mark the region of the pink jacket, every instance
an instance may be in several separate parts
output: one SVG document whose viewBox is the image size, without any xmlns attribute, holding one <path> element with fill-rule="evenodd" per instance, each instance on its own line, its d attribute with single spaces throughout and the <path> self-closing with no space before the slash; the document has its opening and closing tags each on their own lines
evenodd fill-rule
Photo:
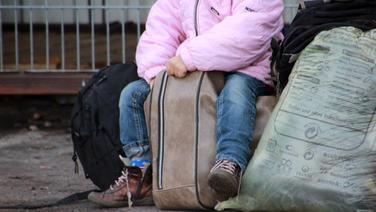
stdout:
<svg viewBox="0 0 376 212">
<path fill-rule="evenodd" d="M 182 59 L 189 71 L 199 70 L 204 71 L 218 70 L 227 72 L 236 71 L 244 73 L 262 81 L 266 84 L 272 85 L 270 78 L 270 64 L 269 60 L 271 55 L 270 44 L 272 36 L 280 36 L 280 32 L 283 26 L 282 14 L 283 10 L 283 0 L 157 0 L 151 9 L 146 24 L 146 29 L 140 39 L 136 53 L 136 61 L 138 65 L 138 74 L 148 82 L 166 67 L 167 60 L 178 54 Z"/>
</svg>

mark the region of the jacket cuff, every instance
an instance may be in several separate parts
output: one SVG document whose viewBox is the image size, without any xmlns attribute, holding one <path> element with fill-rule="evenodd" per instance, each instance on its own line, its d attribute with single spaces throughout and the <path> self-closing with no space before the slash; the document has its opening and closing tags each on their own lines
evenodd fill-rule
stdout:
<svg viewBox="0 0 376 212">
<path fill-rule="evenodd" d="M 188 71 L 195 71 L 197 68 L 194 64 L 192 60 L 192 58 L 190 54 L 186 45 L 186 42 L 184 42 L 184 43 L 180 45 L 177 51 L 176 55 L 181 57 Z"/>
<path fill-rule="evenodd" d="M 143 77 L 147 82 L 149 85 L 150 83 L 150 81 L 154 78 L 161 72 L 167 69 L 166 68 L 165 66 L 156 66 L 151 68 L 150 68 L 145 71 L 145 73 Z"/>
</svg>

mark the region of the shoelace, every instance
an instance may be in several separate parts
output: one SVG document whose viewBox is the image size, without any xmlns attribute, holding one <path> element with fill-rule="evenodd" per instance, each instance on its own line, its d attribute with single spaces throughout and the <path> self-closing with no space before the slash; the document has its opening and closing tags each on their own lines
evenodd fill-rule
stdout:
<svg viewBox="0 0 376 212">
<path fill-rule="evenodd" d="M 236 168 L 237 168 L 235 163 L 232 162 L 227 160 L 223 160 L 221 161 L 216 164 L 215 165 L 212 169 L 213 171 L 219 168 L 221 168 L 231 174 L 236 174 Z"/>
<path fill-rule="evenodd" d="M 128 203 L 128 207 L 131 208 L 133 203 L 131 199 L 132 199 L 132 195 L 129 189 L 129 185 L 128 174 L 128 170 L 127 168 L 125 174 L 126 178 L 125 181 L 126 179 L 127 193 Z"/>
<path fill-rule="evenodd" d="M 129 182 L 128 175 L 129 173 L 127 168 L 124 173 L 124 171 L 122 171 L 122 175 L 116 180 L 115 181 L 115 185 L 118 186 L 119 186 L 119 184 L 125 181 L 126 183 L 127 191 L 128 207 L 131 208 L 133 203 L 132 200 L 132 195 L 129 188 Z M 110 185 L 110 189 L 112 190 L 114 189 L 114 185 Z"/>
<path fill-rule="evenodd" d="M 123 182 L 128 180 L 128 170 L 125 171 L 127 172 L 122 171 L 122 175 L 116 180 L 115 179 L 115 183 L 112 185 L 110 185 L 110 190 L 114 190 L 114 186 L 117 185 L 115 186 L 119 186 L 119 184 Z"/>
</svg>

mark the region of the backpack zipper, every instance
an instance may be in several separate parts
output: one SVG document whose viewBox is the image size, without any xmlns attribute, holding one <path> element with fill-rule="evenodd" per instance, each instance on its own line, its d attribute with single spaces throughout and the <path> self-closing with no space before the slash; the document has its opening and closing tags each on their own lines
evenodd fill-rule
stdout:
<svg viewBox="0 0 376 212">
<path fill-rule="evenodd" d="M 196 108 L 195 115 L 195 128 L 196 132 L 195 139 L 195 170 L 194 174 L 195 180 L 195 191 L 197 199 L 197 201 L 201 207 L 208 209 L 210 209 L 212 208 L 204 204 L 203 203 L 200 198 L 200 194 L 199 189 L 200 189 L 198 183 L 198 155 L 199 135 L 199 122 L 200 116 L 199 118 L 200 95 L 204 78 L 205 72 L 201 72 L 197 89 L 195 100 L 195 110 Z"/>
<path fill-rule="evenodd" d="M 159 190 L 163 189 L 163 169 L 164 149 L 164 103 L 165 95 L 167 84 L 168 76 L 166 72 L 163 75 L 163 77 L 160 90 L 158 102 L 158 110 L 159 117 L 158 115 L 159 128 L 158 141 L 159 139 L 158 156 L 158 184 L 158 188 Z"/>
<path fill-rule="evenodd" d="M 74 152 L 72 157 L 72 161 L 73 160 L 75 165 L 74 166 L 74 173 L 79 174 L 79 166 L 77 160 L 77 153 L 75 147 L 74 148 Z"/>
</svg>

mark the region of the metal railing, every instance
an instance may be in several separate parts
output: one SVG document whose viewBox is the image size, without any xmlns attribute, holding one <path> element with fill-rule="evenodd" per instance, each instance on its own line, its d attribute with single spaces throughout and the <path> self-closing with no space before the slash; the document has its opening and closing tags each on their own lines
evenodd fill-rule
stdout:
<svg viewBox="0 0 376 212">
<path fill-rule="evenodd" d="M 109 65 L 113 61 L 111 53 L 112 48 L 121 49 L 121 62 L 125 62 L 126 58 L 126 37 L 129 32 L 127 23 L 130 21 L 126 14 L 131 11 L 135 11 L 135 26 L 133 25 L 132 33 L 137 37 L 136 42 L 140 36 L 142 30 L 141 15 L 141 11 L 149 11 L 151 4 L 139 5 L 128 5 L 126 0 L 119 1 L 118 5 L 107 5 L 106 1 L 102 1 L 103 5 L 78 5 L 76 0 L 70 5 L 65 5 L 67 1 L 57 1 L 62 4 L 49 5 L 49 0 L 44 0 L 42 5 L 33 4 L 42 1 L 29 0 L 27 5 L 23 5 L 17 0 L 13 0 L 13 4 L 9 4 L 5 5 L 0 2 L 0 72 L 13 71 L 67 71 L 71 70 L 80 71 L 95 71 L 97 59 L 96 56 L 96 47 L 99 43 L 96 40 L 98 33 L 104 34 L 95 29 L 98 27 L 105 31 L 105 41 L 101 41 L 101 45 L 105 45 L 106 55 L 105 65 Z M 120 15 L 116 21 L 120 27 L 120 44 L 111 44 L 111 28 L 114 22 L 110 20 L 110 14 L 114 11 Z M 56 40 L 57 34 L 60 39 L 58 43 L 60 49 L 59 62 L 59 70 L 55 67 L 51 67 L 51 48 L 56 48 L 56 41 L 52 47 L 51 40 L 53 36 Z M 82 64 L 81 57 L 84 52 L 87 54 L 88 50 L 91 55 L 91 67 L 82 68 Z M 68 43 L 72 46 L 72 40 L 67 41 L 67 28 L 74 29 L 75 38 L 74 41 L 75 50 L 66 48 Z M 36 56 L 36 51 L 44 51 L 45 67 L 41 67 L 40 57 L 38 65 L 35 64 Z M 67 67 L 67 55 L 75 54 L 75 68 Z M 37 27 L 40 35 L 41 28 L 44 28 L 43 44 L 41 45 L 40 40 L 36 41 Z M 66 11 L 73 12 L 73 23 L 67 20 Z M 58 24 L 49 21 L 52 16 L 57 16 L 61 19 Z M 90 41 L 90 49 L 82 49 L 82 42 L 86 42 Z M 85 36 L 87 40 L 83 40 L 82 28 L 86 29 Z M 27 49 L 29 61 L 25 63 L 25 58 L 26 54 L 25 49 Z M 21 44 L 28 43 L 28 47 L 21 49 Z M 98 17 L 103 16 L 103 21 L 97 21 Z M 86 19 L 81 17 L 83 12 L 87 17 Z M 35 43 L 39 43 L 38 47 L 43 46 L 42 48 L 37 48 Z M 20 60 L 21 56 L 24 63 L 21 65 Z M 43 14 L 43 18 L 41 20 L 41 14 Z M 20 29 L 22 27 L 22 34 Z"/>
<path fill-rule="evenodd" d="M 61 72 L 74 71 L 95 71 L 103 65 L 108 65 L 114 62 L 126 62 L 130 50 L 129 46 L 133 46 L 133 51 L 143 28 L 142 24 L 154 0 L 137 0 L 135 5 L 130 4 L 128 0 L 117 0 L 114 5 L 106 4 L 111 0 L 71 0 L 67 1 L 47 0 L 0 0 L 0 72 L 24 72 L 46 72 L 57 71 Z M 285 0 L 286 6 L 284 17 L 287 24 L 291 21 L 297 10 L 297 0 Z M 114 25 L 118 40 L 112 40 Z M 131 34 L 134 38 L 131 45 L 127 43 Z M 112 18 L 111 13 L 117 13 L 117 18 Z M 102 52 L 98 54 L 99 45 L 101 45 Z M 93 1 L 101 1 L 101 4 L 94 4 Z M 113 53 L 114 49 L 118 51 L 119 55 Z M 100 57 L 102 63 L 97 65 Z M 115 54 L 119 58 L 114 61 Z M 130 13 L 134 15 L 130 18 Z"/>
</svg>

